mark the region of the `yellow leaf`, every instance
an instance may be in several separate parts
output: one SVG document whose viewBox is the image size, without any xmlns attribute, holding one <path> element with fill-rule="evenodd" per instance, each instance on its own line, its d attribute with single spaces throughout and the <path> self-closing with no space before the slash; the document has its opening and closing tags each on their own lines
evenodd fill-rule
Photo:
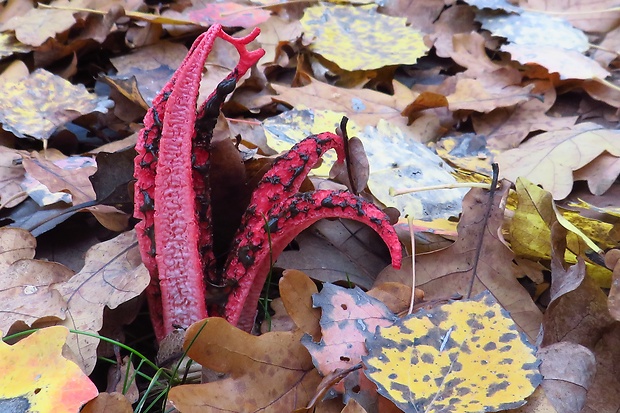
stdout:
<svg viewBox="0 0 620 413">
<path fill-rule="evenodd" d="M 93 398 L 98 394 L 97 388 L 79 368 L 76 364 L 62 357 L 62 348 L 69 331 L 64 327 L 56 326 L 40 330 L 11 346 L 0 340 L 0 370 L 2 374 L 0 378 L 0 411 L 24 411 L 35 412 L 76 413 L 84 403 Z"/>
<path fill-rule="evenodd" d="M 102 100 L 95 95 L 88 92 L 83 85 L 74 85 L 60 77 L 42 69 L 37 69 L 26 79 L 14 83 L 8 82 L 3 85 L 3 93 L 0 97 L 0 122 L 5 130 L 9 131 L 20 137 L 30 136 L 39 139 L 48 139 L 58 127 L 82 115 L 96 111 L 106 112 L 110 101 Z"/>
<path fill-rule="evenodd" d="M 288 151 L 293 145 L 304 139 L 308 136 L 328 131 L 334 132 L 339 125 L 344 115 L 343 113 L 335 112 L 328 110 L 321 110 L 303 109 L 301 110 L 291 110 L 274 117 L 265 120 L 263 124 L 268 145 L 278 152 Z M 317 168 L 313 169 L 313 174 L 320 176 L 328 176 L 330 168 L 336 160 L 336 156 L 335 151 L 331 150 L 324 155 L 322 164 Z M 351 120 L 347 124 L 347 132 L 350 137 L 357 136 L 363 131 Z"/>
<path fill-rule="evenodd" d="M 405 412 L 433 412 L 456 411 L 463 413 L 504 410 L 521 406 L 543 379 L 538 370 L 539 361 L 535 355 L 535 349 L 519 331 L 507 312 L 501 307 L 488 291 L 469 301 L 458 301 L 436 307 L 429 311 L 423 311 L 400 320 L 392 326 L 380 329 L 367 343 L 370 355 L 364 358 L 367 376 L 378 385 L 379 393 L 389 398 Z"/>
<path fill-rule="evenodd" d="M 578 228 L 562 215 L 556 208 L 550 193 L 542 189 L 525 179 L 519 178 L 516 183 L 518 205 L 510 224 L 511 246 L 514 252 L 520 256 L 538 259 L 551 259 L 551 227 L 556 220 L 565 228 L 569 230 L 567 237 L 567 250 L 564 256 L 567 262 L 574 263 L 578 255 L 585 253 L 585 245 L 597 252 L 602 250 Z M 611 272 L 606 268 L 590 264 L 587 272 L 594 277 L 600 285 L 609 285 Z M 600 223 L 596 228 L 603 228 L 606 224 Z M 607 224 L 608 232 L 614 227 Z"/>
<path fill-rule="evenodd" d="M 364 7 L 353 7 L 349 5 L 335 5 L 329 6 L 321 4 L 305 10 L 304 16 L 301 20 L 305 35 L 314 40 L 310 47 L 314 52 L 335 63 L 341 68 L 349 71 L 377 69 L 386 66 L 416 63 L 417 59 L 426 54 L 429 48 L 423 43 L 423 34 L 407 26 L 405 17 L 392 17 L 376 13 L 376 6 Z"/>
</svg>

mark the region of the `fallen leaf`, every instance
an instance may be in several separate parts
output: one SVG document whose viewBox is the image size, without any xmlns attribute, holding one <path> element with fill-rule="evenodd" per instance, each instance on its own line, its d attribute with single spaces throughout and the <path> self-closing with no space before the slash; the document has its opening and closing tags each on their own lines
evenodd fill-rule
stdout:
<svg viewBox="0 0 620 413">
<path fill-rule="evenodd" d="M 113 393 L 104 393 L 99 394 L 97 397 L 86 404 L 81 411 L 83 413 L 104 413 L 108 412 L 119 413 L 132 413 L 133 411 L 131 404 L 123 394 L 115 392 Z"/>
<path fill-rule="evenodd" d="M 567 129 L 573 126 L 577 120 L 578 116 L 562 117 L 553 117 L 546 114 L 556 100 L 556 92 L 554 88 L 548 86 L 543 96 L 543 101 L 532 99 L 514 106 L 499 108 L 483 115 L 477 114 L 472 117 L 474 128 L 477 134 L 483 134 L 487 139 L 488 145 L 493 148 L 503 150 L 515 148 L 532 132 L 541 130 L 548 131 Z"/>
<path fill-rule="evenodd" d="M 573 406 L 571 411 L 578 411 L 590 413 L 606 411 L 614 411 L 620 408 L 620 394 L 608 390 L 612 388 L 619 388 L 620 384 L 615 369 L 620 360 L 615 350 L 620 343 L 620 326 L 614 318 L 610 316 L 607 306 L 607 297 L 589 276 L 585 275 L 585 267 L 582 259 L 572 266 L 566 266 L 563 260 L 563 229 L 556 225 L 553 230 L 559 230 L 558 234 L 554 233 L 553 251 L 551 274 L 552 281 L 551 302 L 544 315 L 542 344 L 543 348 L 559 342 L 568 342 L 581 345 L 593 352 L 596 358 L 596 371 L 593 381 L 589 387 L 583 409 L 579 410 Z M 566 403 L 565 393 L 560 393 L 557 402 Z"/>
<path fill-rule="evenodd" d="M 318 373 L 314 368 L 309 354 L 299 341 L 302 332 L 270 332 L 256 337 L 234 327 L 221 318 L 210 318 L 193 324 L 187 331 L 184 346 L 189 356 L 204 367 L 223 373 L 229 373 L 229 377 L 211 383 L 177 386 L 170 390 L 169 399 L 176 408 L 185 413 L 200 412 L 243 411 L 285 412 L 304 407 L 312 396 L 321 379 Z"/>
<path fill-rule="evenodd" d="M 568 262 L 575 263 L 579 255 L 583 254 L 587 246 L 596 252 L 601 249 L 579 229 L 566 219 L 555 206 L 551 194 L 525 179 L 518 178 L 516 184 L 518 204 L 510 224 L 511 246 L 514 252 L 519 256 L 537 259 L 551 259 L 551 234 L 553 225 L 557 223 L 570 231 L 567 240 L 568 247 L 565 258 Z M 609 271 L 598 271 L 602 276 L 597 276 L 597 281 L 602 285 L 609 285 Z M 608 225 L 607 231 L 611 230 L 614 226 Z M 598 226 L 599 231 L 604 227 Z"/>
<path fill-rule="evenodd" d="M 20 42 L 16 38 L 14 33 L 6 32 L 0 34 L 0 58 L 4 58 L 12 55 L 16 53 L 27 53 L 31 51 L 31 47 Z"/>
<path fill-rule="evenodd" d="M 611 316 L 620 321 L 620 250 L 616 249 L 611 249 L 605 255 L 605 263 L 607 267 L 613 271 L 611 286 L 608 298 L 608 306 Z"/>
<path fill-rule="evenodd" d="M 353 221 L 345 220 L 330 221 L 324 220 L 318 222 L 295 238 L 299 249 L 285 251 L 279 255 L 276 265 L 285 268 L 293 268 L 302 271 L 316 280 L 324 282 L 348 282 L 366 289 L 371 288 L 378 273 L 390 262 L 389 257 L 384 254 L 383 247 L 377 248 L 381 244 L 376 237 L 376 233 L 366 226 Z"/>
<path fill-rule="evenodd" d="M 318 371 L 324 376 L 337 371 L 346 371 L 362 361 L 362 356 L 368 355 L 365 342 L 372 337 L 378 326 L 388 326 L 393 324 L 397 318 L 383 303 L 369 296 L 357 287 L 353 289 L 347 289 L 330 284 L 324 284 L 320 293 L 313 295 L 313 306 L 321 308 L 321 318 L 320 322 L 322 335 L 320 342 L 314 342 L 310 336 L 306 335 L 301 339 L 301 343 L 307 348 Z M 373 384 L 369 382 L 362 372 L 358 370 L 350 373 L 335 386 L 333 390 L 344 394 L 346 398 L 353 398 L 366 407 L 376 403 L 376 390 Z"/>
<path fill-rule="evenodd" d="M 248 5 L 231 2 L 211 3 L 213 2 L 202 0 L 194 0 L 191 7 L 184 10 L 182 15 L 187 15 L 191 21 L 204 26 L 209 26 L 216 23 L 221 24 L 226 27 L 245 27 L 243 28 L 253 27 L 266 21 L 271 15 L 270 11 L 259 8 L 252 7 Z"/>
<path fill-rule="evenodd" d="M 21 184 L 24 180 L 24 176 L 25 172 L 24 168 L 20 163 L 22 158 L 22 154 L 15 150 L 8 148 L 0 147 L 0 206 L 4 208 L 13 208 L 27 198 L 27 194 L 21 186 Z"/>
<path fill-rule="evenodd" d="M 3 315 L 0 325 L 0 329 L 7 331 L 18 321 L 32 327 L 38 320 L 45 318 L 49 320 L 61 320 L 65 318 L 66 304 L 65 300 L 56 289 L 57 285 L 69 281 L 73 275 L 73 271 L 61 264 L 38 260 L 24 259 L 15 262 L 1 271 L 0 294 L 0 311 Z M 0 242 L 5 243 L 10 237 L 10 230 L 0 231 Z"/>
<path fill-rule="evenodd" d="M 558 73 L 561 79 L 605 79 L 610 73 L 604 69 L 595 61 L 574 50 L 566 50 L 551 46 L 509 44 L 501 46 L 501 50 L 510 54 L 513 60 L 517 61 L 525 65 L 536 64 L 545 68 L 551 73 Z"/>
<path fill-rule="evenodd" d="M 428 47 L 424 44 L 422 34 L 414 29 L 406 26 L 406 18 L 388 16 L 376 13 L 376 6 L 367 6 L 355 7 L 348 5 L 330 5 L 323 4 L 307 8 L 301 21 L 304 31 L 304 35 L 311 39 L 310 50 L 335 63 L 341 68 L 348 71 L 377 69 L 386 66 L 404 64 L 414 64 L 419 58 L 427 53 Z"/>
<path fill-rule="evenodd" d="M 67 281 L 54 286 L 66 303 L 64 325 L 71 329 L 95 333 L 101 329 L 103 312 L 104 307 L 113 308 L 139 295 L 146 287 L 150 280 L 148 272 L 142 264 L 137 245 L 135 233 L 131 231 L 122 234 L 108 241 L 103 242 L 90 248 L 86 254 L 84 268 Z M 96 358 L 96 350 L 99 339 L 90 336 L 72 335 L 67 343 L 76 356 L 79 363 L 86 372 L 91 372 L 95 366 Z"/>
<path fill-rule="evenodd" d="M 426 301 L 444 300 L 456 294 L 467 295 L 471 285 L 472 296 L 488 289 L 502 306 L 511 314 L 516 324 L 533 340 L 538 335 L 542 314 L 533 302 L 527 291 L 519 284 L 516 271 L 512 264 L 515 255 L 506 245 L 500 230 L 503 224 L 504 214 L 503 200 L 508 194 L 510 183 L 504 181 L 494 196 L 490 214 L 486 217 L 487 207 L 489 200 L 488 192 L 480 189 L 472 189 L 463 200 L 463 214 L 458 226 L 458 238 L 454 244 L 442 250 L 416 256 L 416 286 L 424 291 Z M 398 271 L 388 267 L 377 277 L 377 283 L 391 281 L 411 285 L 411 260 L 404 260 L 402 268 Z"/>
<path fill-rule="evenodd" d="M 535 355 L 535 348 L 517 328 L 510 316 L 487 291 L 470 300 L 452 302 L 399 319 L 393 326 L 381 327 L 367 342 L 369 355 L 363 358 L 367 376 L 377 384 L 380 393 L 391 400 L 405 412 L 442 412 L 448 410 L 463 412 L 497 411 L 520 406 L 541 382 L 542 377 L 538 370 L 539 361 Z"/>
<path fill-rule="evenodd" d="M 542 361 L 540 371 L 544 378 L 541 385 L 547 398 L 558 412 L 579 413 L 585 405 L 587 392 L 593 381 L 596 370 L 596 360 L 594 354 L 586 348 L 580 345 L 566 341 L 562 341 L 542 348 L 536 353 Z M 568 393 L 571 397 L 565 397 Z"/>
<path fill-rule="evenodd" d="M 446 58 L 451 56 L 455 50 L 453 42 L 454 35 L 463 33 L 466 37 L 470 33 L 475 32 L 477 23 L 474 22 L 475 12 L 473 8 L 466 5 L 463 4 L 459 5 L 454 5 L 444 10 L 439 17 L 433 24 L 434 29 L 434 33 L 429 36 L 433 43 L 437 56 Z"/>
<path fill-rule="evenodd" d="M 96 168 L 92 159 L 85 157 L 64 157 L 62 154 L 60 159 L 55 162 L 34 151 L 29 157 L 24 157 L 23 162 L 26 171 L 33 177 L 44 185 L 52 192 L 70 192 L 73 206 L 83 204 L 98 219 L 100 223 L 111 230 L 121 231 L 127 228 L 127 215 L 109 206 L 95 204 L 96 195 L 89 177 L 95 173 Z"/>
<path fill-rule="evenodd" d="M 613 0 L 597 0 L 594 4 L 589 0 L 554 0 L 550 1 L 544 0 L 521 0 L 519 3 L 522 7 L 553 15 L 558 14 L 563 15 L 576 27 L 587 32 L 605 32 L 617 26 L 618 19 L 620 18 L 620 12 L 614 8 L 618 4 Z M 566 13 L 569 9 L 571 13 Z"/>
<path fill-rule="evenodd" d="M 620 132 L 616 130 L 606 129 L 596 124 L 587 122 L 579 124 L 568 130 L 553 131 L 540 134 L 533 137 L 516 148 L 502 153 L 497 158 L 501 173 L 505 178 L 515 182 L 518 177 L 526 178 L 552 193 L 554 199 L 562 199 L 568 196 L 573 186 L 573 172 L 595 161 L 599 155 L 605 151 L 616 157 L 620 157 Z"/>
<path fill-rule="evenodd" d="M 408 88 L 397 81 L 394 82 L 394 94 L 391 96 L 387 94 L 367 89 L 346 89 L 333 86 L 315 80 L 307 86 L 294 88 L 273 84 L 272 86 L 278 95 L 270 98 L 290 105 L 303 110 L 311 101 L 312 111 L 328 110 L 343 113 L 352 121 L 361 127 L 368 125 L 376 125 L 382 119 L 390 122 L 395 125 L 407 126 L 407 119 L 400 113 L 418 96 Z"/>
<path fill-rule="evenodd" d="M 28 78 L 16 83 L 7 82 L 3 86 L 4 93 L 0 99 L 0 122 L 3 128 L 21 138 L 30 137 L 44 140 L 49 138 L 59 127 L 81 115 L 97 111 L 105 113 L 112 102 L 89 93 L 83 85 L 74 85 L 58 76 L 41 69 L 36 69 Z"/>
<path fill-rule="evenodd" d="M 152 102 L 158 92 L 166 83 L 180 64 L 187 53 L 187 48 L 180 44 L 163 41 L 155 44 L 141 48 L 129 54 L 111 58 L 110 60 L 117 70 L 117 77 L 128 79 L 135 76 L 141 100 L 148 102 Z"/>
<path fill-rule="evenodd" d="M 279 287 L 282 300 L 287 312 L 301 331 L 309 335 L 317 342 L 320 338 L 320 327 L 319 322 L 322 311 L 312 306 L 312 295 L 318 293 L 316 285 L 309 277 L 302 272 L 297 270 L 285 270 L 282 277 L 279 282 Z"/>
<path fill-rule="evenodd" d="M 390 194 L 391 188 L 405 189 L 444 184 L 457 182 L 451 174 L 452 168 L 446 164 L 426 146 L 416 141 L 404 130 L 386 121 L 380 121 L 376 128 L 368 127 L 359 136 L 362 140 L 369 160 L 370 170 L 368 186 L 373 195 L 382 203 L 387 206 L 393 206 L 399 210 L 402 216 L 408 216 L 422 220 L 430 220 L 440 218 L 446 218 L 459 215 L 461 208 L 461 200 L 466 191 L 461 189 L 419 192 L 396 196 Z"/>
<path fill-rule="evenodd" d="M 457 76 L 456 90 L 451 94 L 446 97 L 451 111 L 462 110 L 471 110 L 479 112 L 490 112 L 499 107 L 504 107 L 511 106 L 528 101 L 532 98 L 531 92 L 535 85 L 529 85 L 522 87 L 517 85 L 520 81 L 520 75 L 516 70 L 510 69 L 499 69 L 494 72 L 483 75 L 479 75 L 474 79 L 466 78 Z"/>
<path fill-rule="evenodd" d="M 485 30 L 490 31 L 493 35 L 506 38 L 510 43 L 520 45 L 529 45 L 537 47 L 548 46 L 560 49 L 573 50 L 582 53 L 587 51 L 590 47 L 587 36 L 580 30 L 575 28 L 566 20 L 560 17 L 526 11 L 522 9 L 515 13 L 507 14 L 497 14 L 485 10 L 476 12 L 476 20 L 480 22 Z"/>
<path fill-rule="evenodd" d="M 62 348 L 69 332 L 66 328 L 57 326 L 43 329 L 35 332 L 12 346 L 7 344 L 0 340 L 0 369 L 3 373 L 0 379 L 0 410 L 7 412 L 41 412 L 76 413 L 84 403 L 96 396 L 98 392 L 96 387 L 80 369 L 77 365 L 62 356 Z"/>
<path fill-rule="evenodd" d="M 67 31 L 77 22 L 73 15 L 75 11 L 67 10 L 51 10 L 39 8 L 33 8 L 23 15 L 14 17 L 2 24 L 0 31 L 4 32 L 10 30 L 15 31 L 15 36 L 21 43 L 32 46 L 41 46 L 47 39 L 56 37 L 57 34 Z"/>
</svg>

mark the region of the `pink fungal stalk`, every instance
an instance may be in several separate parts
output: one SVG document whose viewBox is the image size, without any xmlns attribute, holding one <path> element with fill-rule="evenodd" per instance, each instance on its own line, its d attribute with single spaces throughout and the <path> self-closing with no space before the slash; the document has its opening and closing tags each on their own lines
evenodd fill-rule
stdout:
<svg viewBox="0 0 620 413">
<path fill-rule="evenodd" d="M 379 233 L 388 246 L 394 267 L 400 267 L 402 256 L 400 243 L 386 215 L 374 205 L 348 192 L 319 190 L 305 193 L 298 192 L 305 178 L 327 150 L 336 149 L 339 163 L 345 160 L 344 137 L 328 132 L 306 138 L 276 160 L 257 186 L 233 242 L 232 249 L 221 274 L 217 274 L 214 256 L 208 175 L 210 142 L 221 105 L 240 77 L 263 56 L 264 50 L 247 51 L 246 45 L 258 36 L 258 28 L 244 38 L 233 38 L 225 33 L 220 25 L 215 25 L 197 39 L 182 64 L 156 98 L 146 116 L 136 149 L 138 153 L 135 159 L 135 217 L 142 220 L 136 227 L 142 258 L 151 275 L 151 282 L 146 292 L 156 336 L 159 342 L 178 326 L 185 327 L 208 316 L 205 280 L 222 280 L 232 288 L 223 311 L 214 310 L 235 325 L 247 330 L 252 326 L 258 299 L 272 262 L 301 231 L 322 218 L 346 218 L 363 222 Z M 240 54 L 239 64 L 227 78 L 222 81 L 200 109 L 195 110 L 203 64 L 217 37 L 232 43 Z"/>
</svg>

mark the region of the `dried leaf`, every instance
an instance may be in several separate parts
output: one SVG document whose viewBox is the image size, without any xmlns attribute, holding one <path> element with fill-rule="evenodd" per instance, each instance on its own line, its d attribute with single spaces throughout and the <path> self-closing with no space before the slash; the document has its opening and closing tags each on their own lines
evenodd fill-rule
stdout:
<svg viewBox="0 0 620 413">
<path fill-rule="evenodd" d="M 551 73 L 558 73 L 561 79 L 603 79 L 609 76 L 609 72 L 601 67 L 597 62 L 576 51 L 561 49 L 551 46 L 509 44 L 501 47 L 501 50 L 510 53 L 513 60 L 515 60 L 525 65 L 532 64 L 536 64 L 545 67 Z"/>
<path fill-rule="evenodd" d="M 184 347 L 188 351 L 188 355 L 203 366 L 219 372 L 227 373 L 231 376 L 215 382 L 195 385 L 184 385 L 175 387 L 170 390 L 169 399 L 177 409 L 185 413 L 257 410 L 268 412 L 278 412 L 291 411 L 305 406 L 312 396 L 320 381 L 320 377 L 312 365 L 311 357 L 299 342 L 301 333 L 281 332 L 270 332 L 257 337 L 244 332 L 232 326 L 220 318 L 210 318 L 193 324 L 187 331 Z"/>
<path fill-rule="evenodd" d="M 62 324 L 72 329 L 95 333 L 101 329 L 104 307 L 113 308 L 139 295 L 146 287 L 150 279 L 148 272 L 141 263 L 135 234 L 132 230 L 107 241 L 91 247 L 86 254 L 84 267 L 68 281 L 54 287 L 61 295 L 66 303 L 65 318 Z M 93 337 L 72 335 L 67 343 L 74 352 L 83 369 L 87 372 L 91 372 L 95 365 L 96 359 L 96 348 L 99 340 Z"/>
<path fill-rule="evenodd" d="M 599 155 L 605 151 L 616 157 L 620 157 L 620 132 L 616 130 L 606 129 L 596 124 L 587 122 L 577 125 L 569 130 L 548 132 L 537 135 L 522 144 L 517 148 L 502 153 L 497 157 L 502 175 L 513 182 L 519 177 L 525 178 L 537 184 L 541 184 L 543 188 L 551 192 L 555 199 L 563 199 L 569 194 L 573 186 L 573 172 L 596 160 Z"/>
<path fill-rule="evenodd" d="M 504 181 L 495 195 L 488 219 L 485 219 L 489 197 L 486 191 L 478 189 L 471 190 L 463 200 L 463 214 L 458 226 L 458 238 L 454 244 L 442 250 L 416 257 L 416 267 L 417 287 L 424 291 L 426 300 L 444 300 L 456 294 L 467 295 L 471 284 L 472 296 L 488 289 L 505 309 L 511 313 L 515 322 L 532 340 L 538 335 L 542 314 L 533 302 L 529 294 L 519 283 L 517 279 L 518 274 L 512 264 L 515 255 L 506 245 L 501 234 L 504 216 L 503 199 L 507 196 L 510 184 Z M 411 264 L 409 260 L 404 260 L 401 270 L 386 269 L 377 277 L 377 282 L 393 281 L 411 285 Z M 479 256 L 477 267 L 473 266 Z"/>
<path fill-rule="evenodd" d="M 528 45 L 532 47 L 550 46 L 558 49 L 573 50 L 582 53 L 587 51 L 590 47 L 587 36 L 580 30 L 575 28 L 566 20 L 559 17 L 546 14 L 530 12 L 521 9 L 516 12 L 519 14 L 499 14 L 486 11 L 479 11 L 476 15 L 476 20 L 481 22 L 483 28 L 489 31 L 494 35 L 506 38 L 510 43 L 520 45 Z"/>
<path fill-rule="evenodd" d="M 325 283 L 321 292 L 313 296 L 313 307 L 320 307 L 322 312 L 320 321 L 322 337 L 320 342 L 315 342 L 307 335 L 303 337 L 301 341 L 311 354 L 314 364 L 322 375 L 326 376 L 333 372 L 347 370 L 358 364 L 367 353 L 365 341 L 372 337 L 378 326 L 388 326 L 393 324 L 396 318 L 383 303 L 367 295 L 357 287 L 353 289 L 348 289 Z M 346 376 L 334 389 L 339 392 L 344 393 L 346 397 L 355 399 L 364 406 L 376 403 L 376 395 L 374 386 L 367 382 L 366 378 L 361 371 L 353 371 Z"/>
<path fill-rule="evenodd" d="M 32 46 L 41 46 L 47 39 L 56 37 L 57 34 L 64 32 L 71 28 L 76 22 L 73 11 L 69 10 L 53 10 L 38 8 L 33 8 L 23 15 L 13 17 L 2 25 L 0 29 L 2 31 L 11 30 L 15 31 L 15 36 L 21 43 Z"/>
</svg>

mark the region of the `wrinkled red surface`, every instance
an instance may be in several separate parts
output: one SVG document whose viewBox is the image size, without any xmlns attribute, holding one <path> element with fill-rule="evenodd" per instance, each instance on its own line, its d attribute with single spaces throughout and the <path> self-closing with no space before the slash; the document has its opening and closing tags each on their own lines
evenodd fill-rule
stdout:
<svg viewBox="0 0 620 413">
<path fill-rule="evenodd" d="M 211 244 L 209 228 L 200 226 L 196 217 L 195 207 L 197 196 L 192 173 L 192 141 L 195 137 L 196 103 L 203 66 L 216 38 L 220 37 L 234 45 L 240 55 L 240 62 L 228 78 L 238 80 L 265 52 L 261 50 L 249 52 L 245 46 L 259 34 L 258 30 L 243 38 L 234 38 L 226 34 L 220 25 L 213 25 L 209 30 L 198 37 L 180 67 L 155 99 L 144 120 L 145 125 L 136 146 L 135 171 L 136 182 L 134 216 L 142 220 L 136 227 L 142 258 L 152 277 L 147 293 L 151 315 L 158 341 L 170 333 L 176 325 L 186 326 L 207 316 L 204 294 L 203 268 L 210 266 L 202 261 L 213 259 L 207 248 Z M 199 253 L 199 242 L 208 246 Z M 214 90 L 205 105 L 217 94 Z"/>
</svg>

